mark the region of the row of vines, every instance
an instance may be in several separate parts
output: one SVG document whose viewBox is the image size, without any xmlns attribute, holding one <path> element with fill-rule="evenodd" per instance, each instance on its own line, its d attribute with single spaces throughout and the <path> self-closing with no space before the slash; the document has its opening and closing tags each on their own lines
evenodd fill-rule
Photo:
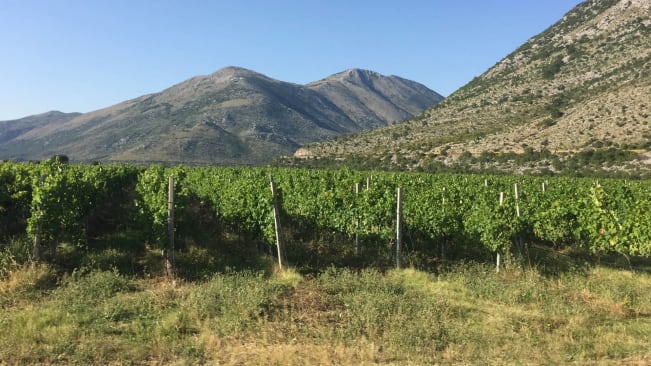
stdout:
<svg viewBox="0 0 651 366">
<path fill-rule="evenodd" d="M 617 252 L 626 255 L 648 256 L 651 252 L 651 183 L 644 181 L 602 180 L 567 178 L 366 172 L 347 170 L 318 170 L 271 168 L 163 167 L 136 167 L 124 165 L 70 165 L 54 160 L 43 163 L 1 163 L 0 169 L 0 237 L 16 234 L 22 230 L 34 241 L 34 255 L 38 258 L 42 244 L 54 253 L 58 242 L 67 241 L 86 246 L 90 218 L 120 199 L 132 207 L 129 214 L 117 218 L 126 226 L 137 224 L 145 240 L 163 247 L 167 241 L 167 201 L 168 177 L 175 177 L 175 219 L 181 222 L 201 221 L 207 212 L 221 223 L 221 228 L 243 233 L 271 246 L 275 243 L 269 178 L 272 174 L 279 191 L 284 232 L 299 243 L 293 247 L 300 252 L 300 243 L 315 242 L 326 236 L 342 250 L 353 252 L 355 248 L 354 237 L 361 238 L 365 255 L 389 255 L 395 242 L 396 189 L 402 187 L 406 255 L 417 253 L 433 256 L 460 248 L 475 247 L 486 252 L 506 253 L 527 243 L 540 243 L 558 247 L 577 246 L 596 252 Z"/>
</svg>

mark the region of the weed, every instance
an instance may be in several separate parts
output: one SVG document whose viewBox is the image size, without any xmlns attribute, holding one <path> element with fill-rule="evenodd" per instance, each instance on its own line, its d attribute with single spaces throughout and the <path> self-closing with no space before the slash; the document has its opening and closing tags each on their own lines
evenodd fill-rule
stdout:
<svg viewBox="0 0 651 366">
<path fill-rule="evenodd" d="M 52 278 L 54 271 L 47 266 L 19 267 L 1 282 L 3 314 L 0 323 L 4 331 L 0 336 L 0 359 L 10 364 L 137 363 L 302 364 L 529 364 L 589 363 L 606 364 L 622 363 L 643 364 L 651 355 L 647 340 L 651 331 L 651 277 L 646 273 L 595 266 L 566 266 L 571 269 L 549 275 L 549 269 L 511 267 L 496 273 L 492 266 L 479 263 L 467 263 L 449 266 L 436 275 L 412 269 L 382 271 L 367 269 L 357 271 L 332 267 L 320 273 L 302 277 L 296 270 L 280 271 L 229 270 L 195 282 L 180 280 L 174 285 L 163 277 L 146 279 L 128 278 L 114 269 L 78 271 L 61 279 L 57 289 L 50 279 L 48 290 L 36 290 L 38 281 Z"/>
</svg>

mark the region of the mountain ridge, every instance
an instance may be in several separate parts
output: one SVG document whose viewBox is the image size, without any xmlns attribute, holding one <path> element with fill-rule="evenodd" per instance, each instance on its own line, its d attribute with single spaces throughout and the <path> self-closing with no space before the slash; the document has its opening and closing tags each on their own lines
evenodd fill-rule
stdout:
<svg viewBox="0 0 651 366">
<path fill-rule="evenodd" d="M 413 118 L 397 125 L 305 146 L 299 152 L 297 156 L 344 160 L 348 157 L 377 161 L 381 166 L 408 169 L 419 169 L 434 164 L 455 165 L 460 156 L 523 153 L 531 149 L 556 153 L 571 151 L 588 151 L 601 148 L 646 149 L 651 136 L 651 108 L 648 97 L 651 86 L 651 2 L 639 0 L 589 0 L 578 5 L 546 30 L 534 36 L 485 72 L 449 96 L 445 100 Z"/>
<path fill-rule="evenodd" d="M 443 99 L 440 95 L 420 84 L 393 76 L 387 77 L 367 70 L 349 69 L 353 74 L 372 75 L 372 84 L 361 86 L 329 76 L 316 82 L 303 85 L 276 80 L 257 72 L 230 65 L 211 74 L 193 77 L 156 93 L 148 94 L 53 124 L 43 123 L 33 125 L 4 143 L 0 150 L 1 158 L 24 159 L 42 159 L 55 154 L 66 154 L 73 160 L 99 160 L 213 164 L 258 164 L 268 162 L 281 155 L 290 155 L 301 145 L 350 133 L 368 130 L 409 118 Z M 0 122 L 0 134 L 7 127 L 16 121 Z"/>
</svg>

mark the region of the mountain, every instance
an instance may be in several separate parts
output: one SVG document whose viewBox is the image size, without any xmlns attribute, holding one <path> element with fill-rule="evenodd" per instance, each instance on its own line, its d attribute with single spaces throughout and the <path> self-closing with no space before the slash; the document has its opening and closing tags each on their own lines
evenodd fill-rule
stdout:
<svg viewBox="0 0 651 366">
<path fill-rule="evenodd" d="M 356 69 L 350 69 L 319 81 L 308 84 L 309 88 L 318 92 L 333 103 L 348 116 L 355 120 L 365 122 L 364 129 L 384 127 L 387 122 L 399 122 L 415 116 L 443 99 L 440 95 L 433 95 L 429 89 L 419 83 L 394 76 L 387 77 L 371 71 Z"/>
<path fill-rule="evenodd" d="M 581 3 L 548 29 L 532 38 L 488 70 L 438 104 L 408 121 L 366 133 L 306 146 L 296 154 L 301 157 L 309 156 L 336 160 L 349 159 L 375 161 L 387 166 L 415 169 L 443 164 L 452 165 L 471 157 L 499 160 L 499 156 L 507 156 L 542 151 L 547 163 L 558 158 L 568 160 L 574 155 L 606 149 L 633 150 L 640 155 L 636 162 L 644 165 L 651 143 L 651 3 L 647 0 L 590 0 Z"/>
<path fill-rule="evenodd" d="M 253 71 L 236 67 L 227 67 L 210 75 L 194 77 L 155 94 L 146 95 L 100 110 L 46 123 L 29 124 L 18 121 L 0 122 L 0 136 L 8 136 L 2 143 L 1 158 L 26 159 L 42 159 L 57 154 L 65 154 L 73 160 L 87 160 L 188 163 L 241 165 L 266 163 L 281 155 L 290 155 L 301 145 L 355 132 L 365 131 L 403 120 L 423 111 L 441 100 L 440 95 L 417 83 L 394 76 L 385 76 L 369 71 L 353 69 L 307 85 L 301 85 L 279 81 Z"/>
<path fill-rule="evenodd" d="M 79 113 L 65 113 L 58 111 L 51 111 L 42 114 L 30 116 L 16 120 L 0 122 L 0 144 L 8 142 L 17 137 L 30 130 L 50 124 L 54 126 L 64 123 L 82 114 Z"/>
</svg>

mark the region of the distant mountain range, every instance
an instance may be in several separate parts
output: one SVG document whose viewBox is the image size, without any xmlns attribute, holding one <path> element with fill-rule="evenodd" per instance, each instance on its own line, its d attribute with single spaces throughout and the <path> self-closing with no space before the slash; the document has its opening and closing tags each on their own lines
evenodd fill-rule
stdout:
<svg viewBox="0 0 651 366">
<path fill-rule="evenodd" d="M 511 153 L 522 154 L 533 151 L 547 151 L 565 156 L 578 153 L 608 149 L 635 151 L 639 156 L 635 164 L 648 167 L 651 145 L 651 0 L 589 0 L 580 4 L 544 32 L 532 38 L 485 72 L 438 104 L 406 122 L 360 134 L 306 146 L 297 152 L 297 157 L 311 157 L 336 161 L 357 160 L 378 162 L 381 166 L 405 169 L 416 169 L 438 164 L 455 165 L 462 157 L 483 156 L 488 163 L 491 157 Z"/>
<path fill-rule="evenodd" d="M 351 69 L 306 85 L 301 85 L 275 80 L 259 73 L 236 67 L 227 67 L 210 75 L 194 77 L 158 93 L 146 95 L 89 113 L 72 113 L 50 112 L 17 120 L 0 122 L 0 159 L 39 160 L 58 154 L 67 155 L 72 161 L 115 161 L 238 165 L 266 163 L 281 155 L 291 155 L 303 144 L 327 139 L 337 136 L 379 128 L 410 118 L 442 100 L 442 96 L 418 83 L 395 76 L 385 76 L 371 71 Z"/>
</svg>

